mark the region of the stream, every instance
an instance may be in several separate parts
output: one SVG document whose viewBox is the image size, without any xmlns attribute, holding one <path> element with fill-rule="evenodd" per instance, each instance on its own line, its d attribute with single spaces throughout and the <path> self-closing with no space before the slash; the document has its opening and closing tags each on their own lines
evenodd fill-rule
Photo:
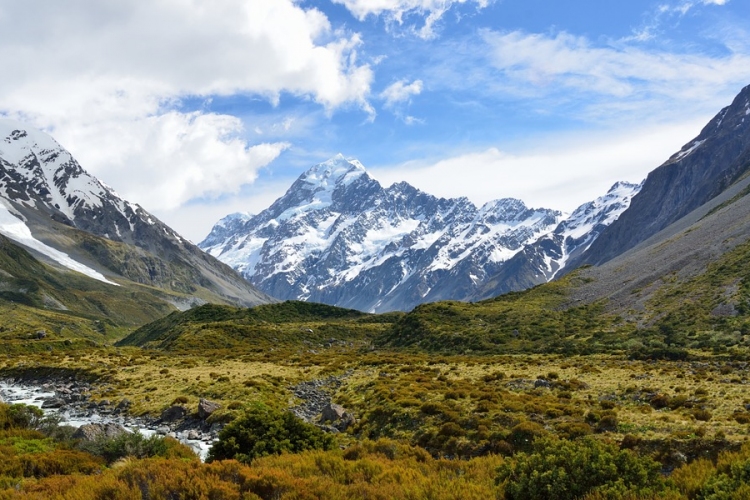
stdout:
<svg viewBox="0 0 750 500">
<path fill-rule="evenodd" d="M 76 427 L 88 424 L 115 424 L 121 426 L 130 432 L 138 432 L 148 437 L 158 434 L 171 436 L 188 446 L 204 461 L 212 444 L 216 439 L 215 433 L 202 433 L 194 429 L 175 429 L 157 419 L 130 416 L 119 407 L 113 408 L 109 405 L 89 402 L 85 392 L 88 388 L 80 389 L 75 383 L 63 387 L 58 382 L 38 384 L 15 380 L 0 380 L 0 401 L 10 404 L 25 404 L 40 408 L 48 415 L 57 415 L 62 419 L 61 424 Z"/>
</svg>

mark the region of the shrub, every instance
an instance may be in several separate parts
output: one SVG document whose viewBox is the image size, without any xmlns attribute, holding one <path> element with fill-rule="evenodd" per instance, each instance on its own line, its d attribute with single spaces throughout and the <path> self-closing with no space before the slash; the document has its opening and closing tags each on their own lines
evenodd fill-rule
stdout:
<svg viewBox="0 0 750 500">
<path fill-rule="evenodd" d="M 79 444 L 79 448 L 91 454 L 104 458 L 110 464 L 122 458 L 128 457 L 143 458 L 157 457 L 170 458 L 181 458 L 198 459 L 192 450 L 173 438 L 156 436 L 146 437 L 142 434 L 136 433 L 125 433 L 112 438 L 102 437 L 93 441 L 86 441 Z"/>
<path fill-rule="evenodd" d="M 627 450 L 620 450 L 614 445 L 602 443 L 589 437 L 578 441 L 567 441 L 544 438 L 536 442 L 532 453 L 518 453 L 514 460 L 505 461 L 497 470 L 496 484 L 503 485 L 506 500 L 542 500 L 546 499 L 571 500 L 579 498 L 590 493 L 600 493 L 608 499 L 627 493 L 644 495 L 662 490 L 665 486 L 660 475 L 660 465 L 648 457 L 642 458 Z"/>
<path fill-rule="evenodd" d="M 593 433 L 591 426 L 583 422 L 564 422 L 557 425 L 556 430 L 560 436 L 569 439 L 574 439 L 588 435 Z"/>
<path fill-rule="evenodd" d="M 750 497 L 750 459 L 740 459 L 725 464 L 721 464 L 718 468 L 718 473 L 708 478 L 701 489 L 700 493 L 697 498 L 709 500 L 742 500 Z"/>
<path fill-rule="evenodd" d="M 664 394 L 658 394 L 652 397 L 650 401 L 650 405 L 655 409 L 660 409 L 668 407 L 670 403 L 671 399 L 668 395 Z"/>
<path fill-rule="evenodd" d="M 36 407 L 23 404 L 14 404 L 12 405 L 0 404 L 0 429 L 6 430 L 11 429 L 36 429 L 38 425 L 42 422 L 44 415 L 42 410 Z"/>
<path fill-rule="evenodd" d="M 303 421 L 290 412 L 281 412 L 276 410 L 255 408 L 249 411 L 226 426 L 219 434 L 219 441 L 210 449 L 207 461 L 234 459 L 244 463 L 249 463 L 255 458 L 287 452 L 297 453 L 302 451 L 316 449 L 332 449 L 333 439 L 315 426 Z"/>
<path fill-rule="evenodd" d="M 536 439 L 547 434 L 543 427 L 541 425 L 531 421 L 524 421 L 512 428 L 507 440 L 517 450 L 530 450 L 533 444 Z"/>
</svg>

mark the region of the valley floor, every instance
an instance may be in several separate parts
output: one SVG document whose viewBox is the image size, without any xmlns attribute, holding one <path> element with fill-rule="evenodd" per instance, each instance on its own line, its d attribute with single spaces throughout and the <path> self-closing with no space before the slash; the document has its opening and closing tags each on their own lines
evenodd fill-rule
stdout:
<svg viewBox="0 0 750 500">
<path fill-rule="evenodd" d="M 347 498 L 545 498 L 515 491 L 512 483 L 523 476 L 521 469 L 543 447 L 547 458 L 566 446 L 580 447 L 566 453 L 591 453 L 592 445 L 596 455 L 636 457 L 639 465 L 659 473 L 645 483 L 625 485 L 625 491 L 640 491 L 644 498 L 715 498 L 695 493 L 722 474 L 722 463 L 750 464 L 750 447 L 744 445 L 750 433 L 747 363 L 696 351 L 685 361 L 640 361 L 612 355 L 582 355 L 444 356 L 375 350 L 365 342 L 344 344 L 314 344 L 292 351 L 283 349 L 241 354 L 176 354 L 128 347 L 49 352 L 0 358 L 0 376 L 53 380 L 72 376 L 91 381 L 91 401 L 114 405 L 128 399 L 130 415 L 157 417 L 173 404 L 186 407 L 188 417 L 197 415 L 199 399 L 208 399 L 222 406 L 208 418 L 220 427 L 252 408 L 283 410 L 303 407 L 316 397 L 312 412 L 296 412 L 309 418 L 328 402 L 343 406 L 355 419 L 333 434 L 335 448 L 253 460 L 251 469 L 236 462 L 198 463 L 155 458 L 99 465 L 90 471 L 62 469 L 51 476 L 0 470 L 0 498 L 141 498 L 144 486 L 151 492 L 142 498 Z M 703 474 L 700 484 L 687 484 L 686 471 Z M 14 442 L 12 437 L 0 438 L 0 447 Z M 105 475 L 95 480 L 87 476 L 94 470 Z M 727 465 L 727 484 L 735 479 Z M 178 497 L 169 497 L 168 491 L 182 491 Z M 33 464 L 34 453 L 25 455 Z"/>
</svg>

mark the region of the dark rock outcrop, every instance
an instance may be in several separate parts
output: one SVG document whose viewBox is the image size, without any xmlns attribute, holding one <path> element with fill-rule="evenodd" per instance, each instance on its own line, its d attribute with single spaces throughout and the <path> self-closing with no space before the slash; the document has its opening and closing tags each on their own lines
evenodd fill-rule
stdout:
<svg viewBox="0 0 750 500">
<path fill-rule="evenodd" d="M 179 405 L 173 405 L 163 411 L 160 416 L 160 420 L 165 423 L 172 422 L 183 419 L 187 416 L 188 412 L 187 408 L 183 406 Z"/>
</svg>

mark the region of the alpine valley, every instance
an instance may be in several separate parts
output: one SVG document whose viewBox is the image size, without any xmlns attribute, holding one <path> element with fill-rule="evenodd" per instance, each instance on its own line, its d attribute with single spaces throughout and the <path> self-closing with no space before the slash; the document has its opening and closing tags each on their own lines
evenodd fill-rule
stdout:
<svg viewBox="0 0 750 500">
<path fill-rule="evenodd" d="M 638 185 L 622 183 L 568 215 L 505 198 L 477 208 L 466 199 L 439 199 L 402 182 L 384 189 L 357 161 L 338 156 L 305 172 L 280 199 L 256 216 L 233 214 L 220 221 L 199 248 L 88 174 L 49 136 L 13 121 L 0 123 L 0 399 L 0 499 L 328 499 L 669 500 L 750 499 L 750 129 L 750 86 L 746 88 L 693 139 Z M 207 464 L 185 446 L 200 442 Z M 152 430 L 150 438 L 127 430 L 135 425 Z"/>
</svg>

